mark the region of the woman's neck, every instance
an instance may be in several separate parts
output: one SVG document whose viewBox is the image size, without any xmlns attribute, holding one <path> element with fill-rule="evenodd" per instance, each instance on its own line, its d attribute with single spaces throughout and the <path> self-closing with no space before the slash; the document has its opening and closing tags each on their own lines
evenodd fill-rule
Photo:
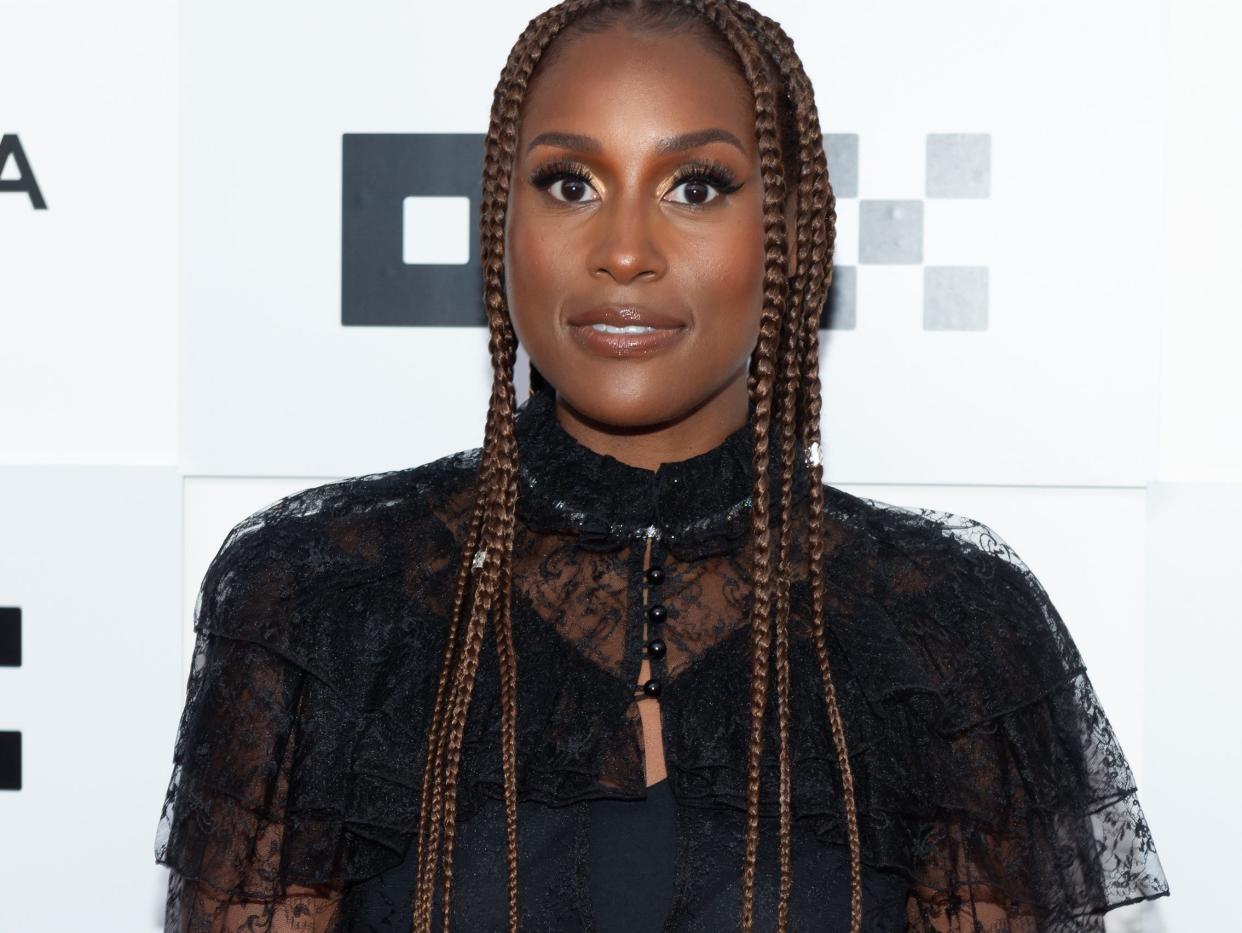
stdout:
<svg viewBox="0 0 1242 933">
<path fill-rule="evenodd" d="M 562 428 L 583 446 L 637 468 L 654 471 L 662 464 L 683 461 L 713 449 L 744 424 L 750 413 L 745 371 L 731 382 L 726 387 L 681 416 L 653 424 L 622 425 L 610 424 L 594 419 L 575 409 L 559 396 L 556 400 L 556 417 Z"/>
</svg>

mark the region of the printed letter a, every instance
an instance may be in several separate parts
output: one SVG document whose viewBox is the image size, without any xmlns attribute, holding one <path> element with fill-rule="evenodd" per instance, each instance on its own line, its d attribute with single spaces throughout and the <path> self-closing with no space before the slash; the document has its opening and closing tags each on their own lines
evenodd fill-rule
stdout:
<svg viewBox="0 0 1242 933">
<path fill-rule="evenodd" d="M 0 192 L 14 191 L 27 193 L 35 209 L 46 209 L 47 205 L 42 195 L 17 134 L 5 134 L 0 139 Z M 14 160 L 20 175 L 17 179 L 5 180 L 3 176 L 10 157 Z"/>
</svg>

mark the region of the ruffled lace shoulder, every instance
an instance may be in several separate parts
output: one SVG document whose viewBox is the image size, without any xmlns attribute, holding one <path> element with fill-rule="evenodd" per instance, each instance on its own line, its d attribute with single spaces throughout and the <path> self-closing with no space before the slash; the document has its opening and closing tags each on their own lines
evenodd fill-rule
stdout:
<svg viewBox="0 0 1242 933">
<path fill-rule="evenodd" d="M 477 470 L 471 451 L 416 468 L 352 478 L 290 494 L 238 523 L 227 536 L 202 580 L 195 611 L 196 645 L 156 842 L 156 861 L 171 867 L 167 930 L 198 929 L 238 928 L 290 906 L 289 891 L 369 877 L 401 861 L 416 823 L 418 772 L 407 768 L 421 759 L 422 723 L 431 713 L 425 682 L 403 682 L 392 675 L 408 668 L 402 658 L 439 658 L 440 618 L 456 567 L 454 533 L 467 486 Z M 407 561 L 413 541 L 422 560 Z"/>
<path fill-rule="evenodd" d="M 1102 914 L 1113 907 L 1170 893 L 1130 768 L 1093 688 L 1081 655 L 1046 590 L 1018 554 L 991 527 L 967 517 L 933 509 L 910 509 L 826 488 L 834 547 L 828 556 L 829 612 L 837 650 L 862 695 L 846 715 L 860 742 L 860 819 L 869 861 L 898 868 L 911 879 L 910 931 L 987 930 L 1076 932 L 1103 930 Z M 832 818 L 822 827 L 828 836 L 844 839 L 843 828 Z"/>
</svg>

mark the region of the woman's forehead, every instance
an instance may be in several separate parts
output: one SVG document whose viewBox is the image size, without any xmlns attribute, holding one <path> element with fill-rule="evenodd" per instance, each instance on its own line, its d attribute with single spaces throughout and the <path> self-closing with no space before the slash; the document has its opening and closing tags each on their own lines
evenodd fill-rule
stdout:
<svg viewBox="0 0 1242 933">
<path fill-rule="evenodd" d="M 519 135 L 523 147 L 538 134 L 554 132 L 587 134 L 603 141 L 637 131 L 655 140 L 710 127 L 724 127 L 753 146 L 754 108 L 752 92 L 743 75 L 695 34 L 638 34 L 620 27 L 605 32 L 562 36 L 565 46 L 536 73 L 524 99 Z"/>
</svg>

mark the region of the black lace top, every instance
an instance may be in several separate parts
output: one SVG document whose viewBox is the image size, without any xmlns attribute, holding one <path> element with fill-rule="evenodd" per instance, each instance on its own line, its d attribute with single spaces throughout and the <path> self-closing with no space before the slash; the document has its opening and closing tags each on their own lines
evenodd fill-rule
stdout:
<svg viewBox="0 0 1242 933">
<path fill-rule="evenodd" d="M 155 850 L 171 869 L 167 930 L 248 930 L 248 918 L 276 908 L 276 930 L 407 931 L 424 743 L 479 458 L 473 449 L 413 468 L 346 479 L 290 495 L 242 521 L 228 535 L 204 578 L 196 611 L 197 643 Z M 825 486 L 827 639 L 854 775 L 863 860 L 865 931 L 1102 931 L 1104 910 L 1169 892 L 1129 769 L 1065 624 L 1024 562 L 987 526 L 959 515 L 887 504 Z M 647 791 L 637 686 L 647 608 L 662 605 L 664 654 L 650 659 L 659 694 L 665 760 L 677 824 L 666 932 L 737 930 L 745 822 L 749 662 L 749 496 L 753 479 L 749 422 L 707 453 L 648 472 L 582 446 L 558 424 L 550 394 L 526 400 L 518 414 L 519 490 L 512 601 L 518 676 L 519 890 L 522 930 L 541 933 L 605 930 L 594 907 L 609 881 L 592 875 L 592 802 L 644 799 Z M 839 771 L 808 623 L 809 589 L 804 570 L 791 589 L 792 931 L 848 930 L 849 858 Z M 498 665 L 489 628 L 466 726 L 454 858 L 453 930 L 504 930 L 505 857 Z M 777 892 L 777 735 L 774 685 L 766 728 L 755 930 L 773 930 Z M 289 887 L 336 881 L 345 892 L 317 921 Z M 795 514 L 806 521 L 807 473 L 798 472 Z M 795 532 L 791 567 L 807 563 Z"/>
</svg>

